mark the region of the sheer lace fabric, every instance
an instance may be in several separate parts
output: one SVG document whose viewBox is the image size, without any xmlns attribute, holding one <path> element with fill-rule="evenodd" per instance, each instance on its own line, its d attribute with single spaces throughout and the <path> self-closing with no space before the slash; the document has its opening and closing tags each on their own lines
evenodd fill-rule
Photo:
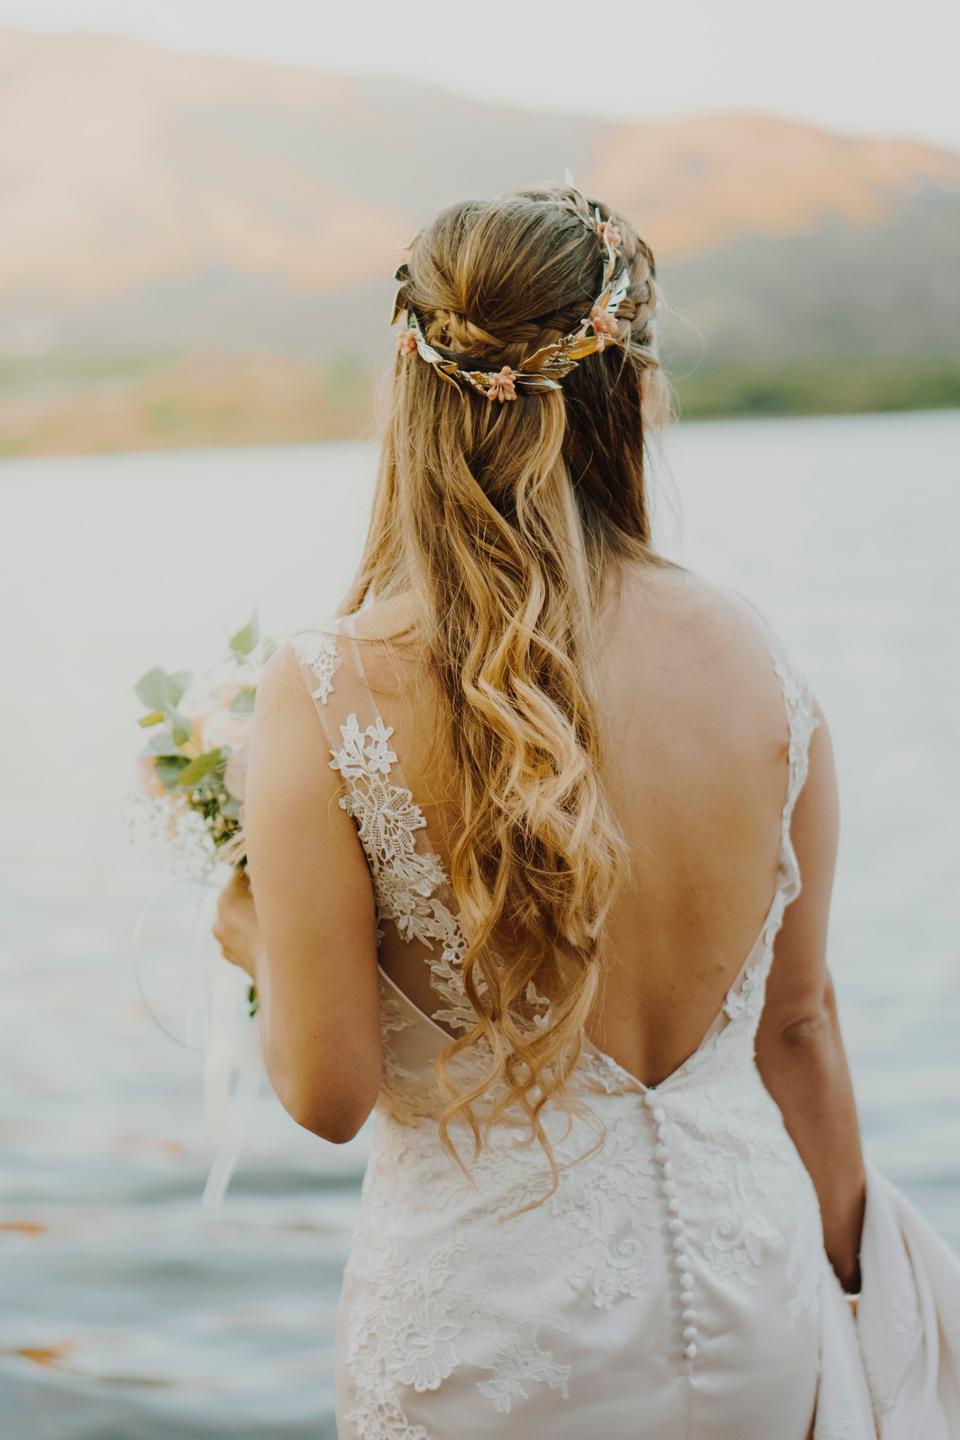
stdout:
<svg viewBox="0 0 960 1440">
<path fill-rule="evenodd" d="M 372 1147 L 338 1313 L 336 1396 L 340 1440 L 450 1440 L 472 1437 L 633 1440 L 799 1440 L 874 1434 L 867 1386 L 856 1356 L 825 1398 L 821 1378 L 824 1324 L 849 1340 L 844 1303 L 825 1257 L 818 1203 L 811 1181 L 754 1064 L 754 1045 L 776 933 L 801 881 L 790 834 L 791 814 L 805 779 L 813 717 L 809 689 L 766 627 L 789 721 L 789 776 L 775 889 L 765 923 L 699 1048 L 661 1084 L 648 1088 L 586 1038 L 572 1089 L 589 1107 L 583 1117 L 548 1108 L 544 1121 L 562 1169 L 557 1193 L 533 1210 L 511 1213 L 549 1190 L 547 1161 L 526 1124 L 503 1120 L 478 1156 L 464 1137 L 466 1176 L 439 1142 L 434 1058 L 473 1017 L 458 974 L 464 945 L 444 864 L 431 848 L 424 813 L 405 784 L 392 730 L 363 686 L 337 702 L 343 648 L 351 647 L 355 673 L 363 671 L 349 619 L 290 637 L 326 731 L 343 807 L 354 820 L 373 879 L 381 938 L 388 925 L 424 948 L 437 1004 L 428 1016 L 380 969 L 384 1078 L 374 1115 Z M 484 1056 L 471 1053 L 453 1062 L 467 1074 Z"/>
</svg>

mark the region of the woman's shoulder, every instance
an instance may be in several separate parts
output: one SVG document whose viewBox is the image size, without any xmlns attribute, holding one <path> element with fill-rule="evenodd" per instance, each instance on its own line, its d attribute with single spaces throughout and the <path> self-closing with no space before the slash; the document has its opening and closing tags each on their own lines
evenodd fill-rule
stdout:
<svg viewBox="0 0 960 1440">
<path fill-rule="evenodd" d="M 621 570 L 616 593 L 631 621 L 643 619 L 663 628 L 674 647 L 683 636 L 702 653 L 717 647 L 717 656 L 741 650 L 768 660 L 771 647 L 779 638 L 760 606 L 737 588 L 718 582 L 675 562 L 659 559 L 654 563 L 631 563 Z M 638 636 L 650 632 L 638 629 Z"/>
<path fill-rule="evenodd" d="M 280 647 L 289 655 L 292 651 L 301 665 L 317 677 L 314 697 L 324 702 L 338 686 L 352 701 L 366 693 L 380 696 L 395 695 L 413 682 L 422 657 L 413 620 L 413 607 L 407 597 L 401 596 L 365 604 L 355 612 L 332 615 L 303 624 L 287 633 Z M 292 662 L 273 657 L 278 667 Z"/>
<path fill-rule="evenodd" d="M 334 642 L 347 638 L 360 644 L 406 646 L 415 632 L 413 600 L 405 594 L 380 600 L 368 602 L 358 609 L 348 613 L 335 613 L 300 625 L 288 633 L 288 640 L 309 636 L 324 637 Z"/>
<path fill-rule="evenodd" d="M 616 623 L 621 639 L 623 660 L 635 656 L 638 673 L 645 684 L 651 675 L 670 674 L 672 689 L 683 682 L 686 703 L 716 715 L 719 724 L 725 717 L 747 728 L 752 724 L 780 725 L 785 701 L 792 724 L 805 716 L 815 725 L 823 716 L 806 674 L 761 603 L 734 586 L 722 584 L 684 567 L 665 563 L 654 567 L 634 567 L 624 572 Z"/>
</svg>

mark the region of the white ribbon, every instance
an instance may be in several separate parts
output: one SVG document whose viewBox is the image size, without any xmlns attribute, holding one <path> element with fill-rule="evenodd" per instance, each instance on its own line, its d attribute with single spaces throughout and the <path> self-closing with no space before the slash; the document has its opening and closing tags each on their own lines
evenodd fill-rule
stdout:
<svg viewBox="0 0 960 1440">
<path fill-rule="evenodd" d="M 206 1132 L 215 1150 L 200 1203 L 207 1209 L 220 1209 L 240 1155 L 264 1071 L 261 1048 L 260 1018 L 248 1015 L 248 976 L 225 960 L 212 933 L 213 907 L 219 888 L 214 882 L 177 881 L 152 895 L 143 905 L 135 921 L 133 937 L 135 974 L 142 1001 L 151 1019 L 164 1034 L 179 1044 L 204 1053 L 202 1100 Z M 190 946 L 184 951 L 183 990 L 185 1039 L 179 1037 L 156 1015 L 145 992 L 140 964 L 146 920 L 160 900 L 185 884 L 200 890 L 192 917 Z"/>
<path fill-rule="evenodd" d="M 214 969 L 211 1012 L 204 1069 L 204 1104 L 207 1134 L 216 1148 L 201 1202 L 208 1209 L 220 1208 L 242 1148 L 263 1073 L 259 1016 L 249 1017 L 247 994 L 249 982 L 243 972 L 223 960 L 218 951 Z"/>
</svg>

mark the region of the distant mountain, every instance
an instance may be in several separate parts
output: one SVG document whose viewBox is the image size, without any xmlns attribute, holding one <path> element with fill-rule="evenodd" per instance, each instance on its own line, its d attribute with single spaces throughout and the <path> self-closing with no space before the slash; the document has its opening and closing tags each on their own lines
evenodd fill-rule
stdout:
<svg viewBox="0 0 960 1440">
<path fill-rule="evenodd" d="M 562 177 L 565 168 L 630 216 L 656 252 L 668 313 L 667 356 L 678 368 L 845 358 L 957 356 L 960 321 L 960 154 L 902 140 L 852 138 L 761 115 L 717 115 L 665 122 L 616 123 L 491 106 L 398 78 L 353 78 L 308 69 L 181 54 L 109 35 L 42 35 L 0 28 L 0 352 L 9 361 L 57 363 L 59 357 L 195 353 L 278 354 L 302 364 L 367 363 L 390 352 L 386 315 L 401 249 L 436 208 L 458 197 Z"/>
</svg>

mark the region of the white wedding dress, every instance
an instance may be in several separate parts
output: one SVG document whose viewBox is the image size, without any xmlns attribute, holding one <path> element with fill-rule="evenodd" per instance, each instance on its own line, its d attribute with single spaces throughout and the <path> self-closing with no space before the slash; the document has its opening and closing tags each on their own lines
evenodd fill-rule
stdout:
<svg viewBox="0 0 960 1440">
<path fill-rule="evenodd" d="M 767 917 L 720 1011 L 695 1052 L 655 1089 L 646 1087 L 586 1038 L 572 1088 L 590 1109 L 582 1118 L 548 1107 L 544 1119 L 562 1167 L 558 1190 L 543 1205 L 503 1218 L 548 1190 L 548 1163 L 524 1121 L 499 1123 L 478 1156 L 463 1142 L 466 1176 L 439 1142 L 433 1058 L 473 1016 L 458 971 L 463 941 L 443 860 L 431 847 L 423 811 L 405 786 L 393 731 L 366 688 L 346 683 L 345 646 L 351 650 L 350 675 L 364 673 L 350 619 L 290 636 L 323 723 L 343 789 L 341 804 L 355 820 L 372 874 L 381 928 L 393 925 L 424 954 L 437 1000 L 433 1016 L 420 1010 L 380 968 L 384 1078 L 374 1113 L 372 1147 L 338 1312 L 336 1402 L 340 1440 L 585 1440 L 873 1440 L 945 1440 L 960 1433 L 960 1269 L 916 1212 L 872 1169 L 863 1257 L 864 1293 L 856 1322 L 825 1256 L 817 1194 L 754 1063 L 754 1044 L 777 928 L 801 885 L 789 821 L 806 773 L 812 718 L 809 690 L 767 630 L 789 718 L 789 788 L 782 815 L 779 870 Z M 476 1061 L 467 1054 L 452 1065 L 466 1079 Z"/>
</svg>

